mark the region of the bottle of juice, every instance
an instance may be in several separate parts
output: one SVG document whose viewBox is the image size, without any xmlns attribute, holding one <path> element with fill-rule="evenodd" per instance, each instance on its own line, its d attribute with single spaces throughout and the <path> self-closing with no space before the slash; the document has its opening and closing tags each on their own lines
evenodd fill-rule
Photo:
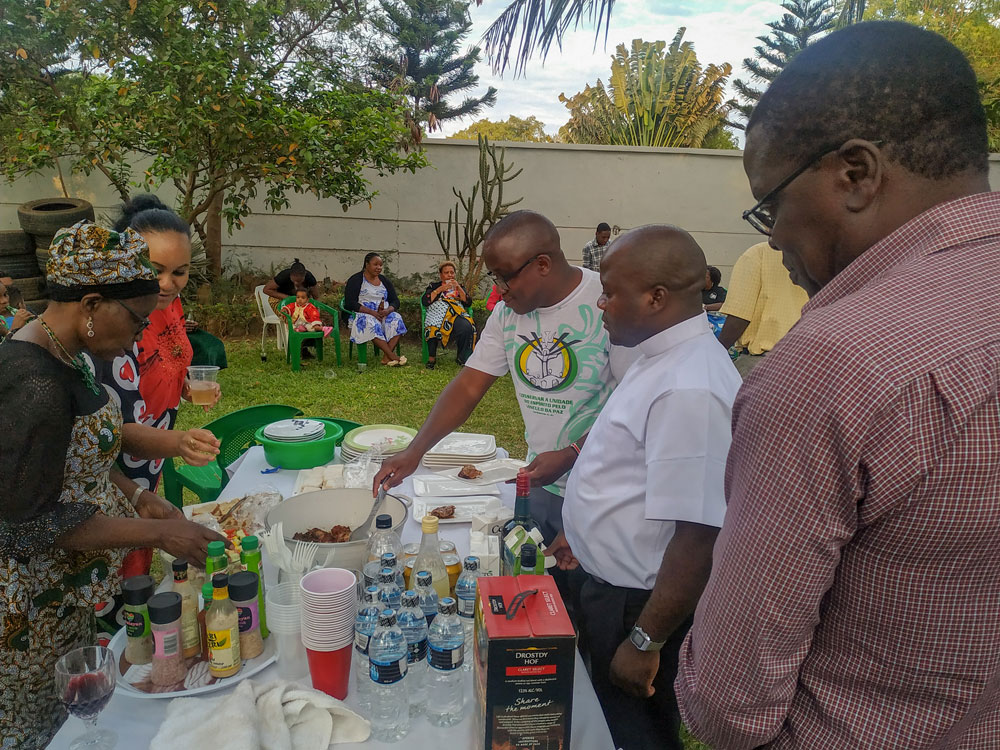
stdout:
<svg viewBox="0 0 1000 750">
<path fill-rule="evenodd" d="M 439 519 L 432 515 L 425 515 L 421 523 L 423 533 L 419 550 L 415 559 L 414 566 L 415 571 L 429 571 L 432 576 L 432 584 L 440 599 L 448 597 L 450 593 L 449 578 L 443 558 L 440 551 L 440 541 L 438 535 L 438 527 Z"/>
<path fill-rule="evenodd" d="M 182 600 L 181 631 L 183 658 L 187 659 L 198 654 L 201 650 L 201 643 L 197 617 L 198 611 L 197 597 L 193 588 L 188 580 L 188 564 L 186 559 L 179 558 L 174 560 L 172 564 L 173 578 L 173 591 L 179 594 Z"/>
<path fill-rule="evenodd" d="M 209 668 L 212 675 L 218 678 L 228 677 L 238 672 L 242 665 L 237 610 L 230 600 L 228 592 L 229 576 L 223 573 L 216 573 L 212 580 L 213 590 L 212 605 L 206 617 L 206 624 L 210 655 Z"/>
<path fill-rule="evenodd" d="M 265 595 L 262 567 L 262 556 L 259 546 L 258 537 L 249 535 L 242 539 L 241 561 L 246 571 L 255 573 L 258 578 L 258 593 L 257 597 L 260 620 L 260 633 L 262 638 L 267 638 L 269 634 L 266 624 Z"/>
</svg>

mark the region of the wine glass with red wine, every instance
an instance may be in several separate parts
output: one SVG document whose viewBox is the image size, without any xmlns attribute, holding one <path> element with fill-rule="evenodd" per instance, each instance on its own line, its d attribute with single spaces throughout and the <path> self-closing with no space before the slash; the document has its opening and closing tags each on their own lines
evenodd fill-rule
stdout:
<svg viewBox="0 0 1000 750">
<path fill-rule="evenodd" d="M 70 750 L 112 750 L 117 742 L 117 735 L 114 731 L 96 728 L 97 717 L 110 701 L 115 688 L 115 657 L 110 649 L 100 646 L 88 646 L 75 649 L 61 657 L 56 664 L 56 687 L 61 700 L 69 712 L 84 721 L 88 727 L 88 731 L 74 740 L 70 746 Z"/>
</svg>

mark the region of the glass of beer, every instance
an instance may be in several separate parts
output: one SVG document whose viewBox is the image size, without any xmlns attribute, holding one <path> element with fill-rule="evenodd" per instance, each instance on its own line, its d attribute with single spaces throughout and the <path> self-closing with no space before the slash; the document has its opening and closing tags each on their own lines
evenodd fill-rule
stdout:
<svg viewBox="0 0 1000 750">
<path fill-rule="evenodd" d="M 220 368 L 216 366 L 188 366 L 188 373 L 189 387 L 192 404 L 205 406 L 213 404 L 215 400 L 215 395 L 218 389 L 217 376 Z"/>
</svg>

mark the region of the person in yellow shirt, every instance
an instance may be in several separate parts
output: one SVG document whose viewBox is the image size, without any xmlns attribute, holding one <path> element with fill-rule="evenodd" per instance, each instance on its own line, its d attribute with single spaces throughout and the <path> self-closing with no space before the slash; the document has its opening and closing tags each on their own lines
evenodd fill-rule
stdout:
<svg viewBox="0 0 1000 750">
<path fill-rule="evenodd" d="M 734 363 L 744 380 L 751 371 L 799 319 L 802 306 L 809 300 L 806 292 L 791 281 L 789 273 L 781 261 L 781 253 L 771 248 L 766 241 L 752 246 L 741 255 L 733 269 L 727 296 L 719 312 L 727 316 L 718 340 L 728 348 L 735 346 L 741 353 Z"/>
</svg>

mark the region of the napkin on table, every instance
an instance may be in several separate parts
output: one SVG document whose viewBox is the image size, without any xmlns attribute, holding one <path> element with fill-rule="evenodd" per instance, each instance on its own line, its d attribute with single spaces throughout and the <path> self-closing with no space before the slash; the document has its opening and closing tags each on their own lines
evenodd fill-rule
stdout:
<svg viewBox="0 0 1000 750">
<path fill-rule="evenodd" d="M 174 750 L 179 747 L 211 747 L 215 750 L 323 750 L 333 743 L 362 742 L 370 735 L 369 722 L 346 707 L 342 702 L 319 691 L 282 681 L 260 685 L 245 679 L 231 693 L 219 698 L 190 697 L 173 699 L 167 710 L 167 716 L 150 746 L 150 750 Z"/>
</svg>

